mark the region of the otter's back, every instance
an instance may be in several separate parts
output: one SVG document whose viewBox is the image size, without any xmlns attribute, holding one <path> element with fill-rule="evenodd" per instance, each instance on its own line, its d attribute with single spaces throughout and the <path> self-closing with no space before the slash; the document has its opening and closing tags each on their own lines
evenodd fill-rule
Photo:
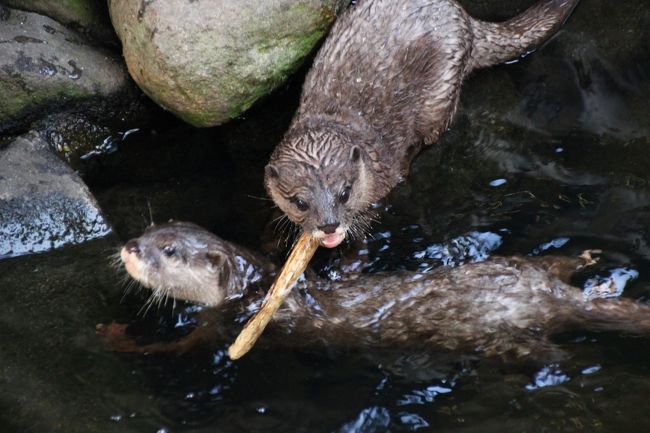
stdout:
<svg viewBox="0 0 650 433">
<path fill-rule="evenodd" d="M 366 0 L 358 3 L 336 22 L 328 38 L 318 54 L 305 82 L 298 119 L 304 114 L 317 113 L 356 117 L 355 122 L 365 122 L 386 138 L 385 143 L 410 141 L 425 138 L 412 136 L 417 129 L 420 113 L 426 113 L 427 123 L 445 123 L 455 108 L 455 100 L 448 95 L 457 91 L 461 83 L 470 49 L 471 37 L 469 18 L 459 5 L 449 0 L 426 1 L 422 0 L 395 1 L 391 0 Z M 436 107 L 433 114 L 428 107 Z"/>
</svg>

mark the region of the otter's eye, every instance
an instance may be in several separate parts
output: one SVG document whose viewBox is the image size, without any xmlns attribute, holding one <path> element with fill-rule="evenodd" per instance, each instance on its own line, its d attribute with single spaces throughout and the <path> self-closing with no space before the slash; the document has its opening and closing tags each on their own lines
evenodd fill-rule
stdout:
<svg viewBox="0 0 650 433">
<path fill-rule="evenodd" d="M 290 202 L 294 204 L 299 210 L 304 212 L 305 211 L 309 209 L 309 205 L 303 200 L 295 196 L 290 199 Z"/>
<path fill-rule="evenodd" d="M 175 255 L 176 254 L 176 250 L 174 246 L 170 245 L 167 245 L 162 248 L 162 250 L 164 255 L 168 257 L 171 257 Z"/>
<path fill-rule="evenodd" d="M 340 203 L 344 204 L 349 200 L 351 191 L 351 187 L 348 186 L 343 190 L 339 196 L 339 199 Z"/>
</svg>

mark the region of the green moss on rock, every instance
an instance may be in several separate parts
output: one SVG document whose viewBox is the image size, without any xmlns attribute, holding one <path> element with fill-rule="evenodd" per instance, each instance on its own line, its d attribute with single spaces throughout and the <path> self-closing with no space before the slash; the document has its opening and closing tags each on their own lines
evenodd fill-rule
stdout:
<svg viewBox="0 0 650 433">
<path fill-rule="evenodd" d="M 15 10 L 11 10 L 9 16 L 0 27 L 0 40 L 4 41 L 0 60 L 0 131 L 19 125 L 54 106 L 59 110 L 64 109 L 69 103 L 96 97 L 113 97 L 124 90 L 129 84 L 128 77 L 123 66 L 114 54 L 91 46 L 76 39 L 78 35 L 49 18 L 43 15 Z"/>
<path fill-rule="evenodd" d="M 243 0 L 235 5 L 227 5 L 218 12 L 198 2 L 190 3 L 183 0 L 170 0 L 150 3 L 144 11 L 128 0 L 110 0 L 109 5 L 114 25 L 123 44 L 124 54 L 132 76 L 142 89 L 157 103 L 195 126 L 213 126 L 238 116 L 262 97 L 281 85 L 302 63 L 326 32 L 334 18 L 336 7 L 344 1 L 288 0 L 269 2 L 254 0 Z"/>
</svg>

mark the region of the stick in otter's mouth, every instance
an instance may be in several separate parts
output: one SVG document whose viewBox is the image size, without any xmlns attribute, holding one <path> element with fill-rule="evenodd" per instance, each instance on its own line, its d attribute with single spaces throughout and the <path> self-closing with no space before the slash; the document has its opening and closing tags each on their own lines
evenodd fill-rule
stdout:
<svg viewBox="0 0 650 433">
<path fill-rule="evenodd" d="M 285 264 L 269 290 L 259 311 L 248 321 L 235 341 L 228 349 L 229 357 L 234 360 L 238 359 L 247 353 L 253 346 L 274 314 L 289 294 L 295 282 L 304 271 L 319 245 L 319 241 L 313 238 L 307 233 L 303 232 L 291 252 Z"/>
</svg>

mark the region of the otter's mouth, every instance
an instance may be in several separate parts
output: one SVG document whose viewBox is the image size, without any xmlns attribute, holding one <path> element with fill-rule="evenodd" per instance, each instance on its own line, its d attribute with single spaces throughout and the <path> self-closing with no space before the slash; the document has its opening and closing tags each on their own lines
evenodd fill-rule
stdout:
<svg viewBox="0 0 650 433">
<path fill-rule="evenodd" d="M 334 233 L 326 233 L 321 230 L 315 230 L 313 233 L 313 237 L 319 240 L 321 246 L 328 248 L 334 248 L 341 244 L 345 238 L 346 234 L 346 230 L 338 226 Z"/>
</svg>

